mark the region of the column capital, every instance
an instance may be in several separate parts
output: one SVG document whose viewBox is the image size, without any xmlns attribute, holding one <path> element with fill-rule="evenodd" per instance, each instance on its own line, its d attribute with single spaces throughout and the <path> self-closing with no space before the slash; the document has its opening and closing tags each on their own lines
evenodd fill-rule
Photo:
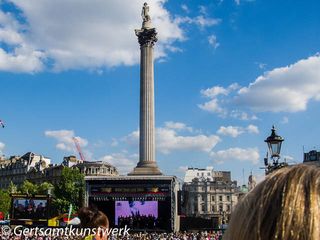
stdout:
<svg viewBox="0 0 320 240">
<path fill-rule="evenodd" d="M 154 46 L 155 42 L 157 42 L 158 38 L 157 37 L 157 33 L 155 28 L 143 28 L 141 29 L 137 29 L 136 28 L 135 33 L 138 38 L 138 41 L 141 47 L 146 46 Z"/>
</svg>

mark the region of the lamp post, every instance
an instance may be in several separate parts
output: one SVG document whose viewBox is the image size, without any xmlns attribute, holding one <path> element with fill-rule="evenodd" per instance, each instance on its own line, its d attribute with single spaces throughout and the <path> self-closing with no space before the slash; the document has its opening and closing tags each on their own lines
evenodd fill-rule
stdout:
<svg viewBox="0 0 320 240">
<path fill-rule="evenodd" d="M 279 168 L 281 168 L 288 165 L 286 162 L 279 162 L 280 157 L 281 147 L 282 143 L 284 140 L 281 136 L 277 135 L 276 130 L 274 125 L 273 124 L 271 131 L 271 135 L 264 141 L 267 143 L 270 154 L 271 155 L 270 158 L 272 161 L 272 163 L 269 163 L 268 158 L 268 153 L 265 159 L 264 160 L 266 175 Z"/>
<path fill-rule="evenodd" d="M 48 197 L 51 197 L 52 193 L 52 188 L 50 187 L 48 187 L 47 192 Z"/>
</svg>

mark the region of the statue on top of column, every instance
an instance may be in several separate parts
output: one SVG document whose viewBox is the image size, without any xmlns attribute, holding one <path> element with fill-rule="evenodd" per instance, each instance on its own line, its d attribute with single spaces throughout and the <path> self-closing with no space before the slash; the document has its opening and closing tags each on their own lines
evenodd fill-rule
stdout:
<svg viewBox="0 0 320 240">
<path fill-rule="evenodd" d="M 153 27 L 152 26 L 151 22 L 151 18 L 149 14 L 149 7 L 147 3 L 144 3 L 141 14 L 143 20 L 142 27 L 141 29 L 135 29 L 135 33 L 138 38 L 139 44 L 142 46 L 149 45 L 153 46 L 156 41 L 157 43 L 157 33 L 155 28 Z"/>
<path fill-rule="evenodd" d="M 147 3 L 145 2 L 143 6 L 141 15 L 143 20 L 142 28 L 151 28 L 151 18 L 149 14 L 149 7 Z"/>
</svg>

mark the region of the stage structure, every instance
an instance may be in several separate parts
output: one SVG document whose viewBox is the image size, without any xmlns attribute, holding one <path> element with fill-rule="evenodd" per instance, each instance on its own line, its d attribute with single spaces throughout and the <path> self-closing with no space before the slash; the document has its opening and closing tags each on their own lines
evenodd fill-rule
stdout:
<svg viewBox="0 0 320 240">
<path fill-rule="evenodd" d="M 141 231 L 179 231 L 180 224 L 178 213 L 178 198 L 179 182 L 175 176 L 164 176 L 159 169 L 155 157 L 155 125 L 154 102 L 154 78 L 153 47 L 157 39 L 157 34 L 156 29 L 152 27 L 151 20 L 149 13 L 149 6 L 145 3 L 142 10 L 142 28 L 135 31 L 140 47 L 141 58 L 140 67 L 140 130 L 139 161 L 136 167 L 126 176 L 107 176 L 103 177 L 95 176 L 85 176 L 86 188 L 85 201 L 86 205 L 95 205 L 109 217 L 111 227 L 117 226 L 122 227 L 126 225 L 132 230 Z"/>
<path fill-rule="evenodd" d="M 113 227 L 117 226 L 120 227 L 126 225 L 132 229 L 138 231 L 178 231 L 180 225 L 177 208 L 179 184 L 177 178 L 172 176 L 112 176 L 108 177 L 88 176 L 86 179 L 86 205 L 95 205 L 100 210 L 106 213 L 109 218 L 110 224 Z"/>
</svg>

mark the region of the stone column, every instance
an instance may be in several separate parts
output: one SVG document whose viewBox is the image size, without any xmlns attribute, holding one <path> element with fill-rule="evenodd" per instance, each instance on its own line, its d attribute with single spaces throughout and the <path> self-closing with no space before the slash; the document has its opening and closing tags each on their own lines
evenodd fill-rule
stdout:
<svg viewBox="0 0 320 240">
<path fill-rule="evenodd" d="M 157 34 L 156 29 L 151 27 L 150 17 L 148 15 L 143 22 L 142 28 L 138 30 L 135 30 L 140 46 L 141 53 L 140 62 L 140 131 L 139 154 L 139 161 L 136 168 L 128 175 L 162 175 L 161 171 L 158 168 L 155 157 L 155 124 L 154 101 L 154 77 L 153 48 L 154 45 L 157 40 Z"/>
</svg>

